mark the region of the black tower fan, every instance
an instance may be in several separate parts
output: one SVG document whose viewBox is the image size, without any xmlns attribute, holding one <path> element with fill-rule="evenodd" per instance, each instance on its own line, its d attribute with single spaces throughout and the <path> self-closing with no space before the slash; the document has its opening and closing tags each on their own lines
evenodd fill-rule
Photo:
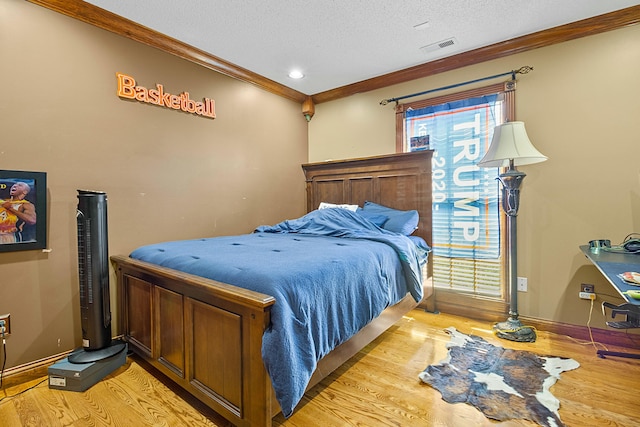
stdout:
<svg viewBox="0 0 640 427">
<path fill-rule="evenodd" d="M 83 348 L 70 354 L 68 360 L 72 363 L 84 363 L 93 362 L 113 356 L 125 348 L 125 343 L 111 339 L 111 321 L 109 279 L 107 213 L 107 197 L 105 192 L 83 190 L 78 190 L 77 223 L 78 257 L 82 336 Z"/>
</svg>

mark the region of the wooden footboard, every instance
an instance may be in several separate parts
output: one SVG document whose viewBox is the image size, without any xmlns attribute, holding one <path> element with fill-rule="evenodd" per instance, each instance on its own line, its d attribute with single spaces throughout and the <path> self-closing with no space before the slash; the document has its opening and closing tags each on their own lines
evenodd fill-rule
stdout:
<svg viewBox="0 0 640 427">
<path fill-rule="evenodd" d="M 262 335 L 270 319 L 270 311 L 274 297 L 135 260 L 125 256 L 112 256 L 112 261 L 116 272 L 120 316 L 119 324 L 130 348 L 182 387 L 220 414 L 238 426 L 271 426 L 271 419 L 279 410 L 272 408 L 273 391 L 261 357 Z"/>
<path fill-rule="evenodd" d="M 261 354 L 263 332 L 269 323 L 271 306 L 276 302 L 273 297 L 233 286 L 140 261 L 124 256 L 112 256 L 111 260 L 116 270 L 120 329 L 131 349 L 177 384 L 237 426 L 270 426 L 272 417 L 280 412 Z M 312 387 L 352 357 L 418 304 L 408 294 L 402 301 L 386 310 L 357 334 L 320 360 L 307 389 Z"/>
</svg>

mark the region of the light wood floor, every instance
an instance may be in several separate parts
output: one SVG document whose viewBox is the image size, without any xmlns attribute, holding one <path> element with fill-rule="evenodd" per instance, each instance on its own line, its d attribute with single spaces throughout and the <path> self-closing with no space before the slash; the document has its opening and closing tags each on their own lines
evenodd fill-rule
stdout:
<svg viewBox="0 0 640 427">
<path fill-rule="evenodd" d="M 414 310 L 351 360 L 307 393 L 294 414 L 287 420 L 281 414 L 273 419 L 273 426 L 291 427 L 332 426 L 534 426 L 532 422 L 515 420 L 499 423 L 486 419 L 477 409 L 465 404 L 448 404 L 441 400 L 440 393 L 418 380 L 417 375 L 428 365 L 442 360 L 446 355 L 445 345 L 450 338 L 442 329 L 452 326 L 464 333 L 478 335 L 500 346 L 532 351 L 539 354 L 570 357 L 581 363 L 578 369 L 564 373 L 551 391 L 561 402 L 560 417 L 567 426 L 640 426 L 640 360 L 611 357 L 599 359 L 591 343 L 579 343 L 567 337 L 540 332 L 536 343 L 516 343 L 495 338 L 491 332 L 491 325 L 445 314 L 432 314 Z M 162 377 L 137 358 L 129 357 L 125 365 L 85 392 L 73 392 L 47 389 L 46 370 L 20 378 L 10 377 L 4 380 L 0 396 L 0 427 L 55 426 L 212 426 L 225 427 L 229 425 L 198 402 L 178 390 L 173 390 L 162 382 Z"/>
</svg>

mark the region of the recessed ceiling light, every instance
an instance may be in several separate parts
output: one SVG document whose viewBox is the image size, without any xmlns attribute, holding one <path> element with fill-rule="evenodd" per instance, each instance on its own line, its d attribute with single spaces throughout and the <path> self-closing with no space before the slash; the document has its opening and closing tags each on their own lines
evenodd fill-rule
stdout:
<svg viewBox="0 0 640 427">
<path fill-rule="evenodd" d="M 293 71 L 289 72 L 288 76 L 293 79 L 300 79 L 304 77 L 304 74 L 299 70 L 291 70 Z"/>
</svg>

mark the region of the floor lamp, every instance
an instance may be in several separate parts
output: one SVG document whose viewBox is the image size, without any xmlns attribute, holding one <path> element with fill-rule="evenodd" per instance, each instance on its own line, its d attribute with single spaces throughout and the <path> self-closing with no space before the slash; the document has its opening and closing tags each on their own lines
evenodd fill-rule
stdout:
<svg viewBox="0 0 640 427">
<path fill-rule="evenodd" d="M 498 337 L 513 341 L 528 342 L 534 342 L 536 338 L 535 330 L 531 327 L 523 325 L 519 318 L 517 302 L 517 215 L 519 206 L 520 186 L 526 174 L 517 170 L 516 166 L 531 164 L 544 161 L 548 159 L 536 149 L 528 138 L 523 122 L 508 122 L 495 127 L 492 141 L 487 152 L 477 165 L 481 167 L 507 167 L 506 171 L 500 174 L 498 178 L 502 185 L 502 205 L 507 221 L 507 271 L 506 278 L 510 294 L 510 301 L 509 318 L 503 322 L 496 323 L 493 328 Z"/>
</svg>

